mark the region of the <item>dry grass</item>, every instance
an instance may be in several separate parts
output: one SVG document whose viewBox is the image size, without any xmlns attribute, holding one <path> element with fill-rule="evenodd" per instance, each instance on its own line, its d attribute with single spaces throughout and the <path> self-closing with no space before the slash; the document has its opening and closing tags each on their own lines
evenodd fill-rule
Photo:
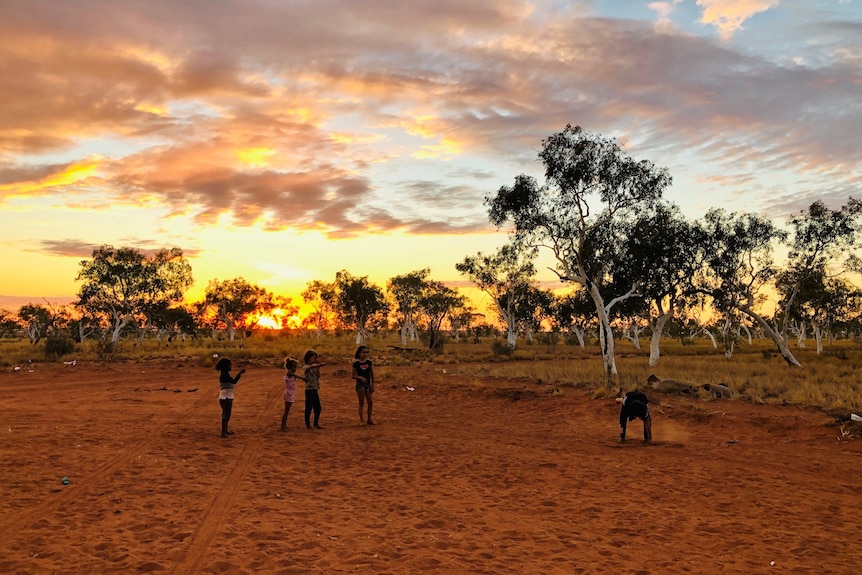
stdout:
<svg viewBox="0 0 862 575">
<path fill-rule="evenodd" d="M 684 346 L 670 339 L 663 342 L 662 355 L 657 368 L 648 367 L 648 348 L 636 350 L 629 341 L 617 342 L 617 367 L 620 375 L 607 385 L 598 347 L 594 344 L 583 349 L 572 345 L 523 342 L 512 354 L 501 354 L 490 339 L 449 341 L 440 355 L 432 355 L 418 342 L 408 345 L 411 350 L 397 350 L 402 345 L 396 335 L 371 339 L 372 357 L 384 377 L 388 366 L 421 365 L 442 365 L 454 375 L 477 380 L 492 378 L 523 381 L 544 386 L 548 393 L 562 393 L 567 388 L 585 389 L 598 397 L 644 385 L 649 374 L 699 383 L 726 383 L 739 399 L 759 403 L 782 403 L 814 406 L 836 412 L 859 411 L 862 400 L 862 345 L 856 342 L 840 342 L 819 355 L 810 350 L 793 350 L 805 367 L 801 369 L 788 366 L 775 351 L 770 342 L 761 341 L 741 346 L 730 360 L 706 342 Z M 350 365 L 356 345 L 352 334 L 329 335 L 318 341 L 308 336 L 257 334 L 247 340 L 232 342 L 204 339 L 160 343 L 148 340 L 138 345 L 131 341 L 122 341 L 116 355 L 117 361 L 143 361 L 164 358 L 180 358 L 205 364 L 213 362 L 213 354 L 226 355 L 238 362 L 278 365 L 289 355 L 300 358 L 308 348 L 314 348 L 328 363 Z M 0 344 L 0 366 L 9 367 L 32 361 L 45 361 L 43 345 L 33 346 L 22 340 L 2 340 Z M 95 341 L 77 345 L 75 352 L 59 360 L 96 360 Z"/>
</svg>

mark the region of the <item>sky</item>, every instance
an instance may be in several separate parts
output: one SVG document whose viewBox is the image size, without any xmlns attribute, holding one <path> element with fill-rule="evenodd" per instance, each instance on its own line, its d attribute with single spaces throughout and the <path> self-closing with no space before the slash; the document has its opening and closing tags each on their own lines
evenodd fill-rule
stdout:
<svg viewBox="0 0 862 575">
<path fill-rule="evenodd" d="M 331 281 L 342 268 L 384 287 L 388 278 L 428 267 L 432 277 L 455 287 L 467 284 L 454 265 L 475 252 L 493 253 L 507 235 L 489 224 L 483 199 L 525 172 L 542 179 L 541 140 L 571 124 L 617 140 L 631 156 L 668 168 L 674 183 L 664 196 L 694 219 L 713 207 L 756 212 L 781 220 L 819 199 L 835 209 L 860 194 L 862 177 L 862 2 L 858 0 L 580 0 L 123 0 L 1 0 L 0 7 L 0 253 L 6 271 L 0 275 L 0 306 L 14 309 L 27 302 L 65 303 L 76 298 L 78 265 L 102 244 L 148 251 L 180 246 L 192 265 L 195 283 L 187 298 L 200 300 L 209 281 L 240 277 L 299 302 L 299 293 L 312 279 Z"/>
</svg>

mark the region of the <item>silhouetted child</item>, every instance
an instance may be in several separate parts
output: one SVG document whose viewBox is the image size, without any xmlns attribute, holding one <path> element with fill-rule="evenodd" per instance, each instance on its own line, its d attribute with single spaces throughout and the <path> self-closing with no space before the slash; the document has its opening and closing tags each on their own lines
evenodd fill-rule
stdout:
<svg viewBox="0 0 862 575">
<path fill-rule="evenodd" d="M 316 429 L 323 429 L 319 424 L 320 415 L 322 408 L 319 395 L 320 383 L 320 369 L 324 364 L 319 362 L 319 355 L 313 350 L 308 350 L 304 355 L 305 404 L 305 410 L 304 415 L 306 428 L 311 428 L 310 414 L 313 410 L 314 416 L 313 424 Z"/>
<path fill-rule="evenodd" d="M 363 345 L 357 348 L 355 355 L 356 360 L 353 364 L 353 378 L 356 382 L 355 388 L 358 398 L 358 409 L 360 422 L 364 424 L 365 420 L 363 410 L 364 403 L 367 401 L 367 425 L 374 425 L 372 418 L 372 411 L 373 403 L 372 396 L 374 389 L 374 376 L 372 362 L 368 359 L 369 353 L 369 349 Z"/>
<path fill-rule="evenodd" d="M 219 401 L 222 410 L 221 431 L 221 437 L 227 437 L 234 434 L 228 430 L 228 424 L 231 417 L 234 394 L 234 388 L 239 381 L 242 374 L 246 371 L 243 367 L 235 377 L 231 377 L 232 361 L 224 356 L 216 363 L 215 368 L 219 373 L 219 382 L 220 386 Z"/>
<path fill-rule="evenodd" d="M 296 392 L 296 379 L 301 379 L 305 382 L 305 378 L 296 374 L 298 366 L 298 361 L 292 357 L 288 357 L 285 362 L 284 366 L 286 371 L 284 377 L 284 410 L 281 421 L 281 431 L 287 431 L 286 423 L 292 404 L 295 400 Z"/>
<path fill-rule="evenodd" d="M 630 391 L 623 397 L 616 399 L 617 403 L 621 403 L 621 408 L 619 420 L 620 428 L 620 441 L 624 443 L 626 436 L 626 431 L 627 421 L 631 421 L 637 418 L 643 420 L 643 426 L 644 442 L 648 443 L 652 443 L 651 422 L 651 416 L 647 398 L 643 393 L 636 391 Z"/>
</svg>

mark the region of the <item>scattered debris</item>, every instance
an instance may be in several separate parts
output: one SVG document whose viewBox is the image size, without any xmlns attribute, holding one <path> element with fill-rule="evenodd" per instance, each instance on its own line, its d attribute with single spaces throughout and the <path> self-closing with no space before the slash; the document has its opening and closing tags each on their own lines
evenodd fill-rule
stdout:
<svg viewBox="0 0 862 575">
<path fill-rule="evenodd" d="M 408 391 L 412 392 L 415 391 L 415 388 L 408 385 L 405 385 L 405 389 Z"/>
<path fill-rule="evenodd" d="M 61 484 L 64 485 L 68 485 L 70 482 L 68 478 L 69 477 L 63 477 L 61 480 Z"/>
<path fill-rule="evenodd" d="M 77 360 L 72 360 L 70 361 L 64 361 L 63 364 L 67 366 L 75 367 L 77 362 Z"/>
<path fill-rule="evenodd" d="M 850 418 L 851 421 L 862 422 L 862 416 L 858 415 L 854 413 L 851 413 Z"/>
</svg>

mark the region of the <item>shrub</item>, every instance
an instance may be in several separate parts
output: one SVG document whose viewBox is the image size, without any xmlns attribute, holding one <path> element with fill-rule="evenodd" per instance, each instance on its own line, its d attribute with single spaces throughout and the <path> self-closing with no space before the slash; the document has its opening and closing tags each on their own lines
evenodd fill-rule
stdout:
<svg viewBox="0 0 862 575">
<path fill-rule="evenodd" d="M 509 346 L 506 340 L 495 339 L 492 343 L 492 351 L 495 356 L 510 356 L 514 353 L 515 349 Z"/>
<path fill-rule="evenodd" d="M 75 342 L 68 334 L 62 333 L 48 335 L 46 338 L 45 349 L 45 356 L 50 359 L 58 359 L 67 354 L 72 353 L 75 349 Z"/>
<path fill-rule="evenodd" d="M 97 359 L 103 362 L 108 362 L 113 360 L 117 351 L 117 347 L 109 338 L 104 338 L 97 341 L 95 350 Z"/>
</svg>

